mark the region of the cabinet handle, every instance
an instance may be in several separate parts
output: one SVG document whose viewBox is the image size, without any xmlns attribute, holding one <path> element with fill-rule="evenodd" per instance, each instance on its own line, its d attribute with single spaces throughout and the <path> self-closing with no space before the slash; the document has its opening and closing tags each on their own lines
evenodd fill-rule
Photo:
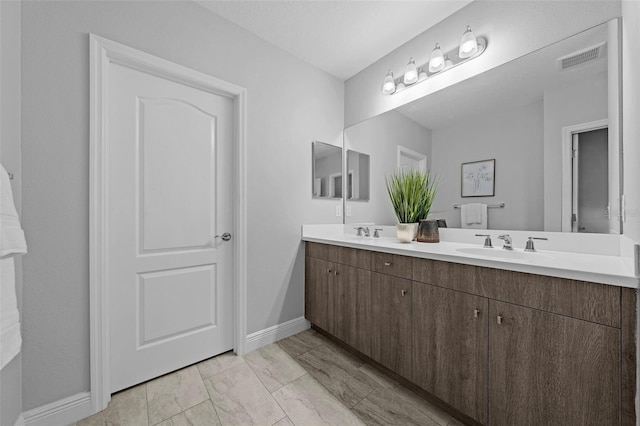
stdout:
<svg viewBox="0 0 640 426">
<path fill-rule="evenodd" d="M 499 315 L 497 317 L 497 324 L 501 325 L 503 322 L 503 316 Z"/>
<path fill-rule="evenodd" d="M 478 317 L 480 313 L 481 312 L 477 309 L 474 309 L 474 318 L 478 318 Z"/>
<path fill-rule="evenodd" d="M 391 266 L 392 264 L 392 262 L 384 262 L 384 265 L 387 266 Z"/>
<path fill-rule="evenodd" d="M 335 276 L 339 275 L 339 271 L 335 270 L 334 273 Z"/>
<path fill-rule="evenodd" d="M 401 292 L 402 296 L 406 296 L 407 292 L 407 291 L 406 289 L 402 289 Z"/>
<path fill-rule="evenodd" d="M 330 269 L 328 269 L 327 272 L 329 274 L 331 274 L 332 270 Z"/>
</svg>

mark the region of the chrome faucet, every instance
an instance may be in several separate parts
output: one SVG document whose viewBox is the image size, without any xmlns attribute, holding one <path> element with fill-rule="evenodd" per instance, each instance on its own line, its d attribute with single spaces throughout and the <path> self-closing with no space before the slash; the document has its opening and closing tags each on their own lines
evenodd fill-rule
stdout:
<svg viewBox="0 0 640 426">
<path fill-rule="evenodd" d="M 380 231 L 384 230 L 380 228 L 376 228 L 375 230 L 374 228 L 374 233 L 373 237 L 375 238 L 379 238 L 380 237 L 379 232 Z"/>
<path fill-rule="evenodd" d="M 369 237 L 370 235 L 370 231 L 368 227 L 358 227 L 353 229 L 357 230 L 357 236 L 363 236 L 362 233 L 364 230 L 364 235 L 365 237 Z"/>
<path fill-rule="evenodd" d="M 498 236 L 498 238 L 504 240 L 504 242 L 503 249 L 510 250 L 512 250 L 513 249 L 512 244 L 512 240 L 509 234 L 506 234 Z"/>
<path fill-rule="evenodd" d="M 487 248 L 493 248 L 493 247 L 490 234 L 475 234 L 475 236 L 478 236 L 485 237 L 484 246 L 482 247 Z"/>
<path fill-rule="evenodd" d="M 533 252 L 537 251 L 536 250 L 534 246 L 534 239 L 537 240 L 548 240 L 548 238 L 536 237 L 528 237 L 528 242 L 527 240 L 526 245 L 524 251 Z"/>
</svg>

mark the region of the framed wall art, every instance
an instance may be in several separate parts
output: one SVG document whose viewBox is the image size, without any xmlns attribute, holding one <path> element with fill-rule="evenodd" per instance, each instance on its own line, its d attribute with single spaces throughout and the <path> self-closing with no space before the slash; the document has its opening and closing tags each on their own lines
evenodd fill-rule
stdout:
<svg viewBox="0 0 640 426">
<path fill-rule="evenodd" d="M 495 159 L 472 162 L 462 163 L 461 168 L 461 197 L 478 197 L 495 196 Z"/>
</svg>

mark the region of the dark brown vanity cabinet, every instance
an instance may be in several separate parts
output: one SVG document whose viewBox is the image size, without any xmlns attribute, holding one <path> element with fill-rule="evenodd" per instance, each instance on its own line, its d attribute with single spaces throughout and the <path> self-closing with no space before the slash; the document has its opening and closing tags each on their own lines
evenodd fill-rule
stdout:
<svg viewBox="0 0 640 426">
<path fill-rule="evenodd" d="M 374 317 L 372 339 L 372 358 L 393 371 L 406 378 L 410 379 L 412 375 L 412 304 L 413 293 L 411 281 L 389 275 L 373 272 L 372 277 L 372 312 Z"/>
<path fill-rule="evenodd" d="M 489 306 L 489 425 L 595 425 L 620 425 L 620 329 L 512 304 L 491 300 Z"/>
<path fill-rule="evenodd" d="M 636 382 L 636 308 L 637 290 L 601 284 L 340 247 L 307 242 L 305 315 L 313 324 L 402 376 L 480 424 L 495 425 L 634 425 L 637 418 L 634 405 Z"/>
<path fill-rule="evenodd" d="M 413 286 L 413 370 L 412 381 L 433 395 L 481 423 L 486 423 L 488 332 L 488 299 L 461 292 L 415 282 Z"/>
<path fill-rule="evenodd" d="M 330 303 L 332 292 L 330 292 L 330 288 L 333 284 L 335 268 L 335 264 L 326 260 L 308 256 L 306 257 L 305 278 L 305 317 L 313 324 L 330 333 L 334 333 L 333 320 L 334 316 L 333 311 L 333 303 Z"/>
<path fill-rule="evenodd" d="M 371 297 L 371 271 L 345 265 L 339 264 L 336 267 L 336 279 L 332 288 L 333 292 L 331 301 L 334 305 L 334 336 L 366 355 L 371 357 L 372 332 Z"/>
<path fill-rule="evenodd" d="M 314 325 L 326 331 L 366 355 L 371 356 L 372 332 L 371 303 L 371 253 L 366 251 L 313 243 L 307 243 L 307 250 L 305 274 L 305 317 Z"/>
</svg>

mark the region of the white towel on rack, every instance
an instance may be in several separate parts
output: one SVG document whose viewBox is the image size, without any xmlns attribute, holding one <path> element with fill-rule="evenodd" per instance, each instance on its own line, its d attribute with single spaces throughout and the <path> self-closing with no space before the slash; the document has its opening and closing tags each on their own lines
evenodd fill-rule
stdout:
<svg viewBox="0 0 640 426">
<path fill-rule="evenodd" d="M 19 317 L 17 306 L 15 282 L 15 266 L 13 257 L 26 253 L 27 249 L 23 230 L 20 225 L 18 216 L 15 208 L 11 186 L 6 170 L 0 165 L 0 281 L 0 370 L 19 353 L 21 346 L 21 339 Z"/>
<path fill-rule="evenodd" d="M 487 229 L 488 225 L 487 204 L 481 203 L 472 203 L 470 204 L 465 204 L 461 205 L 461 218 L 462 228 Z"/>
</svg>

